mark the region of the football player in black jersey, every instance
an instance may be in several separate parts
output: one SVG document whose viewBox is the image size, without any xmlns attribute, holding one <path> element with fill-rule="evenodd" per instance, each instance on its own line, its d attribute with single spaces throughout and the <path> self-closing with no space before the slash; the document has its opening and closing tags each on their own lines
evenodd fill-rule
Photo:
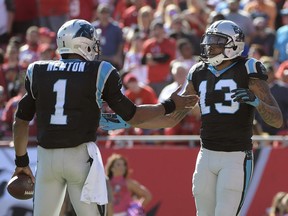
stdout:
<svg viewBox="0 0 288 216">
<path fill-rule="evenodd" d="M 167 115 L 176 110 L 183 110 L 196 104 L 199 98 L 197 95 L 185 96 L 178 95 L 180 88 L 172 94 L 171 98 L 160 104 L 136 106 L 120 92 L 122 85 L 119 74 L 111 64 L 105 61 L 94 60 L 99 52 L 99 44 L 95 29 L 89 22 L 82 20 L 70 20 L 61 27 L 57 34 L 57 44 L 61 59 L 57 61 L 38 61 L 30 64 L 27 70 L 25 81 L 25 85 L 27 92 L 20 102 L 19 102 L 13 127 L 13 138 L 16 156 L 16 169 L 14 175 L 23 172 L 30 176 L 35 183 L 34 204 L 34 216 L 55 216 L 59 214 L 67 188 L 72 205 L 79 216 L 105 215 L 105 205 L 107 201 L 107 196 L 105 174 L 99 150 L 95 144 L 96 136 L 96 130 L 99 125 L 100 111 L 103 100 L 124 120 L 129 124 L 134 126 L 161 115 Z M 28 125 L 36 113 L 38 130 L 37 139 L 38 143 L 37 152 L 37 173 L 35 179 L 29 165 L 29 158 L 27 153 L 28 133 Z"/>
<path fill-rule="evenodd" d="M 255 109 L 256 109 L 266 123 L 277 128 L 283 125 L 282 115 L 277 103 L 271 94 L 267 82 L 266 70 L 262 63 L 255 59 L 240 56 L 244 48 L 244 35 L 241 29 L 233 22 L 226 20 L 221 20 L 215 22 L 208 27 L 201 41 L 202 55 L 203 60 L 192 67 L 188 73 L 184 94 L 196 94 L 200 96 L 199 104 L 201 111 L 202 126 L 200 131 L 201 143 L 201 148 L 199 152 L 193 177 L 193 194 L 195 199 L 198 216 L 232 216 L 239 215 L 249 184 L 253 172 L 252 129 Z M 188 111 L 176 111 L 167 116 L 145 123 L 140 127 L 152 128 L 171 127 L 179 122 L 186 115 Z"/>
</svg>

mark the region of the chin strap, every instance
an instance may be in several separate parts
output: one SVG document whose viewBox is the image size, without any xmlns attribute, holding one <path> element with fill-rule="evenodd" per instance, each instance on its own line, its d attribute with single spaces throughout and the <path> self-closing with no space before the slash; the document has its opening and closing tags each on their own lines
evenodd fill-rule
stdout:
<svg viewBox="0 0 288 216">
<path fill-rule="evenodd" d="M 100 40 L 96 40 L 96 44 L 97 50 L 94 51 L 97 53 L 96 57 L 97 55 L 96 59 L 99 60 L 100 58 L 101 53 L 100 46 Z"/>
<path fill-rule="evenodd" d="M 222 53 L 218 55 L 213 57 L 214 58 L 208 58 L 208 62 L 213 66 L 217 66 L 223 62 L 223 60 L 225 57 L 223 53 Z"/>
</svg>

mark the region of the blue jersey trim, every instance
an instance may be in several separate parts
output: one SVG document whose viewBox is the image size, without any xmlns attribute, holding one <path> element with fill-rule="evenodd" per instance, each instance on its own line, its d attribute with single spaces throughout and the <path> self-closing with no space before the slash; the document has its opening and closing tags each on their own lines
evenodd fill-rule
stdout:
<svg viewBox="0 0 288 216">
<path fill-rule="evenodd" d="M 102 61 L 99 66 L 97 79 L 96 82 L 96 101 L 98 105 L 99 108 L 103 107 L 102 106 L 102 93 L 104 89 L 105 85 L 106 82 L 109 76 L 114 68 L 110 63 L 103 61 Z"/>
<path fill-rule="evenodd" d="M 245 64 L 247 71 L 248 74 L 251 74 L 257 72 L 256 68 L 256 64 L 257 60 L 253 58 L 250 59 L 249 58 Z"/>
<path fill-rule="evenodd" d="M 250 183 L 252 177 L 253 171 L 253 153 L 250 149 L 250 151 L 246 151 L 246 156 L 244 162 L 244 182 L 243 191 L 240 203 L 237 212 L 237 216 L 240 211 L 244 203 L 244 200 L 248 191 L 248 187 Z"/>
<path fill-rule="evenodd" d="M 27 69 L 26 75 L 30 82 L 30 91 L 33 98 L 33 99 L 37 99 L 36 98 L 33 93 L 32 89 L 33 79 L 33 72 L 34 66 L 35 64 L 33 63 L 29 65 Z"/>
<path fill-rule="evenodd" d="M 211 65 L 208 66 L 209 71 L 213 74 L 218 77 L 219 76 L 228 70 L 236 64 L 236 62 L 223 69 L 218 71 L 219 70 L 217 70 Z"/>
</svg>

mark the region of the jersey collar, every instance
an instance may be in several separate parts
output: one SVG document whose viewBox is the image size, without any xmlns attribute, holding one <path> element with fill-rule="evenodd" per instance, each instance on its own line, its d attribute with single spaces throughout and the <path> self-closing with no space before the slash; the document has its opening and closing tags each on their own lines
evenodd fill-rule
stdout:
<svg viewBox="0 0 288 216">
<path fill-rule="evenodd" d="M 211 65 L 208 66 L 208 68 L 212 74 L 213 74 L 217 77 L 218 77 L 228 70 L 236 64 L 236 62 L 233 63 L 227 67 L 223 69 L 218 71 L 219 70 L 217 70 Z"/>
</svg>

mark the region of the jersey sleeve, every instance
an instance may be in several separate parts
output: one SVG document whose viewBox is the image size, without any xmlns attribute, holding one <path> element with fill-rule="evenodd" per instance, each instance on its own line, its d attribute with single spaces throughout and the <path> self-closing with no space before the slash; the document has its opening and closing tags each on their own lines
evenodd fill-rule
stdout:
<svg viewBox="0 0 288 216">
<path fill-rule="evenodd" d="M 25 80 L 25 85 L 26 93 L 21 99 L 18 104 L 18 105 L 15 116 L 23 120 L 30 121 L 32 120 L 36 111 L 35 99 L 32 92 L 32 82 L 33 70 L 34 64 L 30 64 L 27 70 Z"/>
<path fill-rule="evenodd" d="M 199 65 L 199 63 L 195 64 L 194 64 L 190 69 L 188 73 L 187 78 L 188 81 L 192 81 L 193 77 L 193 74 L 196 70 Z"/>
<path fill-rule="evenodd" d="M 121 90 L 122 86 L 122 82 L 118 72 L 117 72 L 115 68 L 110 74 L 105 84 L 105 86 L 103 92 L 103 100 L 106 101 L 111 109 L 123 118 L 123 120 L 128 121 L 133 117 L 136 111 L 136 105 L 131 101 L 124 95 L 122 94 Z"/>
<path fill-rule="evenodd" d="M 30 121 L 33 119 L 35 113 L 36 107 L 35 108 L 35 103 L 34 99 L 30 95 L 26 93 L 19 102 L 18 105 L 16 112 L 16 117 L 17 117 L 23 120 Z"/>
<path fill-rule="evenodd" d="M 264 80 L 268 80 L 267 71 L 265 67 L 261 62 L 256 59 L 252 58 L 251 58 L 246 61 L 245 65 L 248 75 L 250 78 L 254 78 Z"/>
</svg>

